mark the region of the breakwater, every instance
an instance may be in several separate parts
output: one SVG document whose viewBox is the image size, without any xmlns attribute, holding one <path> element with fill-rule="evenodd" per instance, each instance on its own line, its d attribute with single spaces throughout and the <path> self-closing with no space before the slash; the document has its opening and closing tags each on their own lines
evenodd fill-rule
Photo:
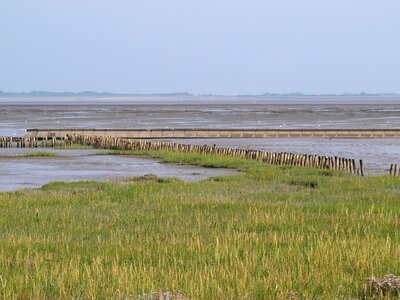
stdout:
<svg viewBox="0 0 400 300">
<path fill-rule="evenodd" d="M 28 129 L 25 136 L 40 138 L 51 137 L 62 138 L 68 135 L 78 135 L 123 138 L 150 139 L 193 138 L 327 138 L 331 139 L 340 138 L 350 138 L 354 139 L 359 138 L 400 138 L 400 129 L 203 129 L 198 129 Z"/>
</svg>

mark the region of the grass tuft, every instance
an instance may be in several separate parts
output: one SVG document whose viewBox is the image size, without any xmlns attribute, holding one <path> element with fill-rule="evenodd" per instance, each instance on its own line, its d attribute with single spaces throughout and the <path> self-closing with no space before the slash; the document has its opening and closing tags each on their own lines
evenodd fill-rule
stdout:
<svg viewBox="0 0 400 300">
<path fill-rule="evenodd" d="M 131 182 L 140 183 L 165 183 L 178 182 L 182 182 L 180 179 L 176 178 L 163 178 L 153 174 L 146 174 L 148 175 L 133 177 L 127 178 L 126 177 L 125 182 L 133 183 Z"/>
<path fill-rule="evenodd" d="M 37 152 L 32 152 L 21 155 L 20 157 L 53 157 L 57 156 L 57 154 L 52 152 L 45 152 L 39 151 Z"/>
</svg>

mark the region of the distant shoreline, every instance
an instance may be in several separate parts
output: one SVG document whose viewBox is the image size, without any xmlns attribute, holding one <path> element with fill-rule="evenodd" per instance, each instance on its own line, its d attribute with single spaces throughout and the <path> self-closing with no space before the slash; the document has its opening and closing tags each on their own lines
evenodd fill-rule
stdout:
<svg viewBox="0 0 400 300">
<path fill-rule="evenodd" d="M 74 96 L 64 96 L 58 95 L 36 96 L 16 94 L 12 96 L 5 96 L 5 94 L 0 94 L 0 106 L 11 105 L 227 105 L 231 104 L 238 105 L 400 105 L 400 95 L 389 96 L 385 95 L 374 96 L 370 95 L 356 96 L 345 95 L 335 96 L 320 95 L 308 96 L 291 96 L 287 95 L 273 96 L 200 96 L 165 95 L 161 96 L 153 95 L 129 96 L 118 95 L 108 96 L 103 95 L 91 96 L 76 95 Z"/>
<path fill-rule="evenodd" d="M 195 94 L 187 92 L 161 93 L 150 93 L 146 94 L 134 93 L 122 93 L 100 92 L 87 91 L 77 92 L 58 92 L 42 91 L 20 92 L 5 92 L 0 89 L 0 98 L 17 97 L 27 97 L 31 98 L 44 97 L 76 97 L 105 98 L 125 98 L 160 97 L 199 98 L 271 98 L 282 97 L 286 98 L 319 97 L 336 97 L 334 98 L 343 97 L 361 97 L 365 98 L 372 97 L 400 97 L 400 93 L 367 93 L 363 92 L 359 93 L 323 94 L 309 94 L 296 92 L 294 93 L 279 93 L 249 94 L 230 95 L 210 94 Z"/>
</svg>

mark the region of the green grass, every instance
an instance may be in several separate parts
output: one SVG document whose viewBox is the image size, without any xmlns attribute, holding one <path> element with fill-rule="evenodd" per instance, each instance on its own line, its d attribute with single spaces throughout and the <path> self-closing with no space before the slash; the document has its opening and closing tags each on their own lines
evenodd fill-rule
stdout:
<svg viewBox="0 0 400 300">
<path fill-rule="evenodd" d="M 19 155 L 7 155 L 9 156 L 0 155 L 0 158 L 21 158 L 38 157 L 56 157 L 57 155 L 58 154 L 51 152 L 37 151 L 35 152 L 31 152 Z"/>
<path fill-rule="evenodd" d="M 53 157 L 57 156 L 57 154 L 52 152 L 48 152 L 38 151 L 36 152 L 32 152 L 21 155 L 20 157 Z"/>
<path fill-rule="evenodd" d="M 79 144 L 75 143 L 73 144 L 68 144 L 62 141 L 56 141 L 53 147 L 53 143 L 50 141 L 39 141 L 37 144 L 36 148 L 46 148 L 65 149 L 93 149 L 93 147 Z"/>
<path fill-rule="evenodd" d="M 67 144 L 64 142 L 57 142 L 54 147 L 54 148 L 59 149 L 93 149 L 93 147 L 85 145 L 79 144 Z M 44 145 L 44 147 L 51 147 L 51 144 L 46 144 L 48 145 Z"/>
<path fill-rule="evenodd" d="M 93 147 L 79 144 L 66 144 L 65 142 L 59 141 L 55 142 L 54 147 L 51 141 L 46 142 L 39 142 L 38 145 L 39 148 L 46 148 L 65 149 L 93 149 Z"/>
<path fill-rule="evenodd" d="M 120 299 L 162 289 L 177 290 L 194 299 L 288 299 L 288 292 L 293 290 L 303 299 L 355 299 L 365 278 L 399 272 L 400 266 L 400 179 L 386 176 L 361 178 L 335 172 L 305 168 L 272 166 L 252 161 L 216 156 L 162 152 L 122 152 L 118 154 L 137 154 L 160 158 L 168 162 L 240 169 L 240 175 L 213 178 L 198 182 L 188 183 L 177 180 L 161 180 L 153 176 L 134 178 L 121 184 L 91 182 L 47 184 L 43 189 L 0 194 L 0 298 L 41 298 Z"/>
</svg>

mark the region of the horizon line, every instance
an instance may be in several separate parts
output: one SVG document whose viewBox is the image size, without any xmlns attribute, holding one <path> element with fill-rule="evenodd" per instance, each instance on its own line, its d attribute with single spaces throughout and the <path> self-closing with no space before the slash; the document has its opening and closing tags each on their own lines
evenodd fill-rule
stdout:
<svg viewBox="0 0 400 300">
<path fill-rule="evenodd" d="M 0 97 L 9 96 L 33 96 L 31 97 L 46 96 L 132 96 L 136 97 L 153 96 L 160 96 L 158 97 L 167 96 L 194 97 L 257 97 L 280 96 L 295 96 L 299 97 L 304 96 L 376 96 L 400 96 L 400 93 L 392 92 L 380 92 L 376 93 L 358 92 L 329 93 L 314 93 L 292 92 L 266 92 L 262 94 L 232 94 L 202 93 L 180 92 L 151 93 L 135 93 L 113 92 L 80 91 L 79 92 L 65 91 L 56 91 L 34 90 L 27 92 L 7 92 L 0 89 Z"/>
</svg>

